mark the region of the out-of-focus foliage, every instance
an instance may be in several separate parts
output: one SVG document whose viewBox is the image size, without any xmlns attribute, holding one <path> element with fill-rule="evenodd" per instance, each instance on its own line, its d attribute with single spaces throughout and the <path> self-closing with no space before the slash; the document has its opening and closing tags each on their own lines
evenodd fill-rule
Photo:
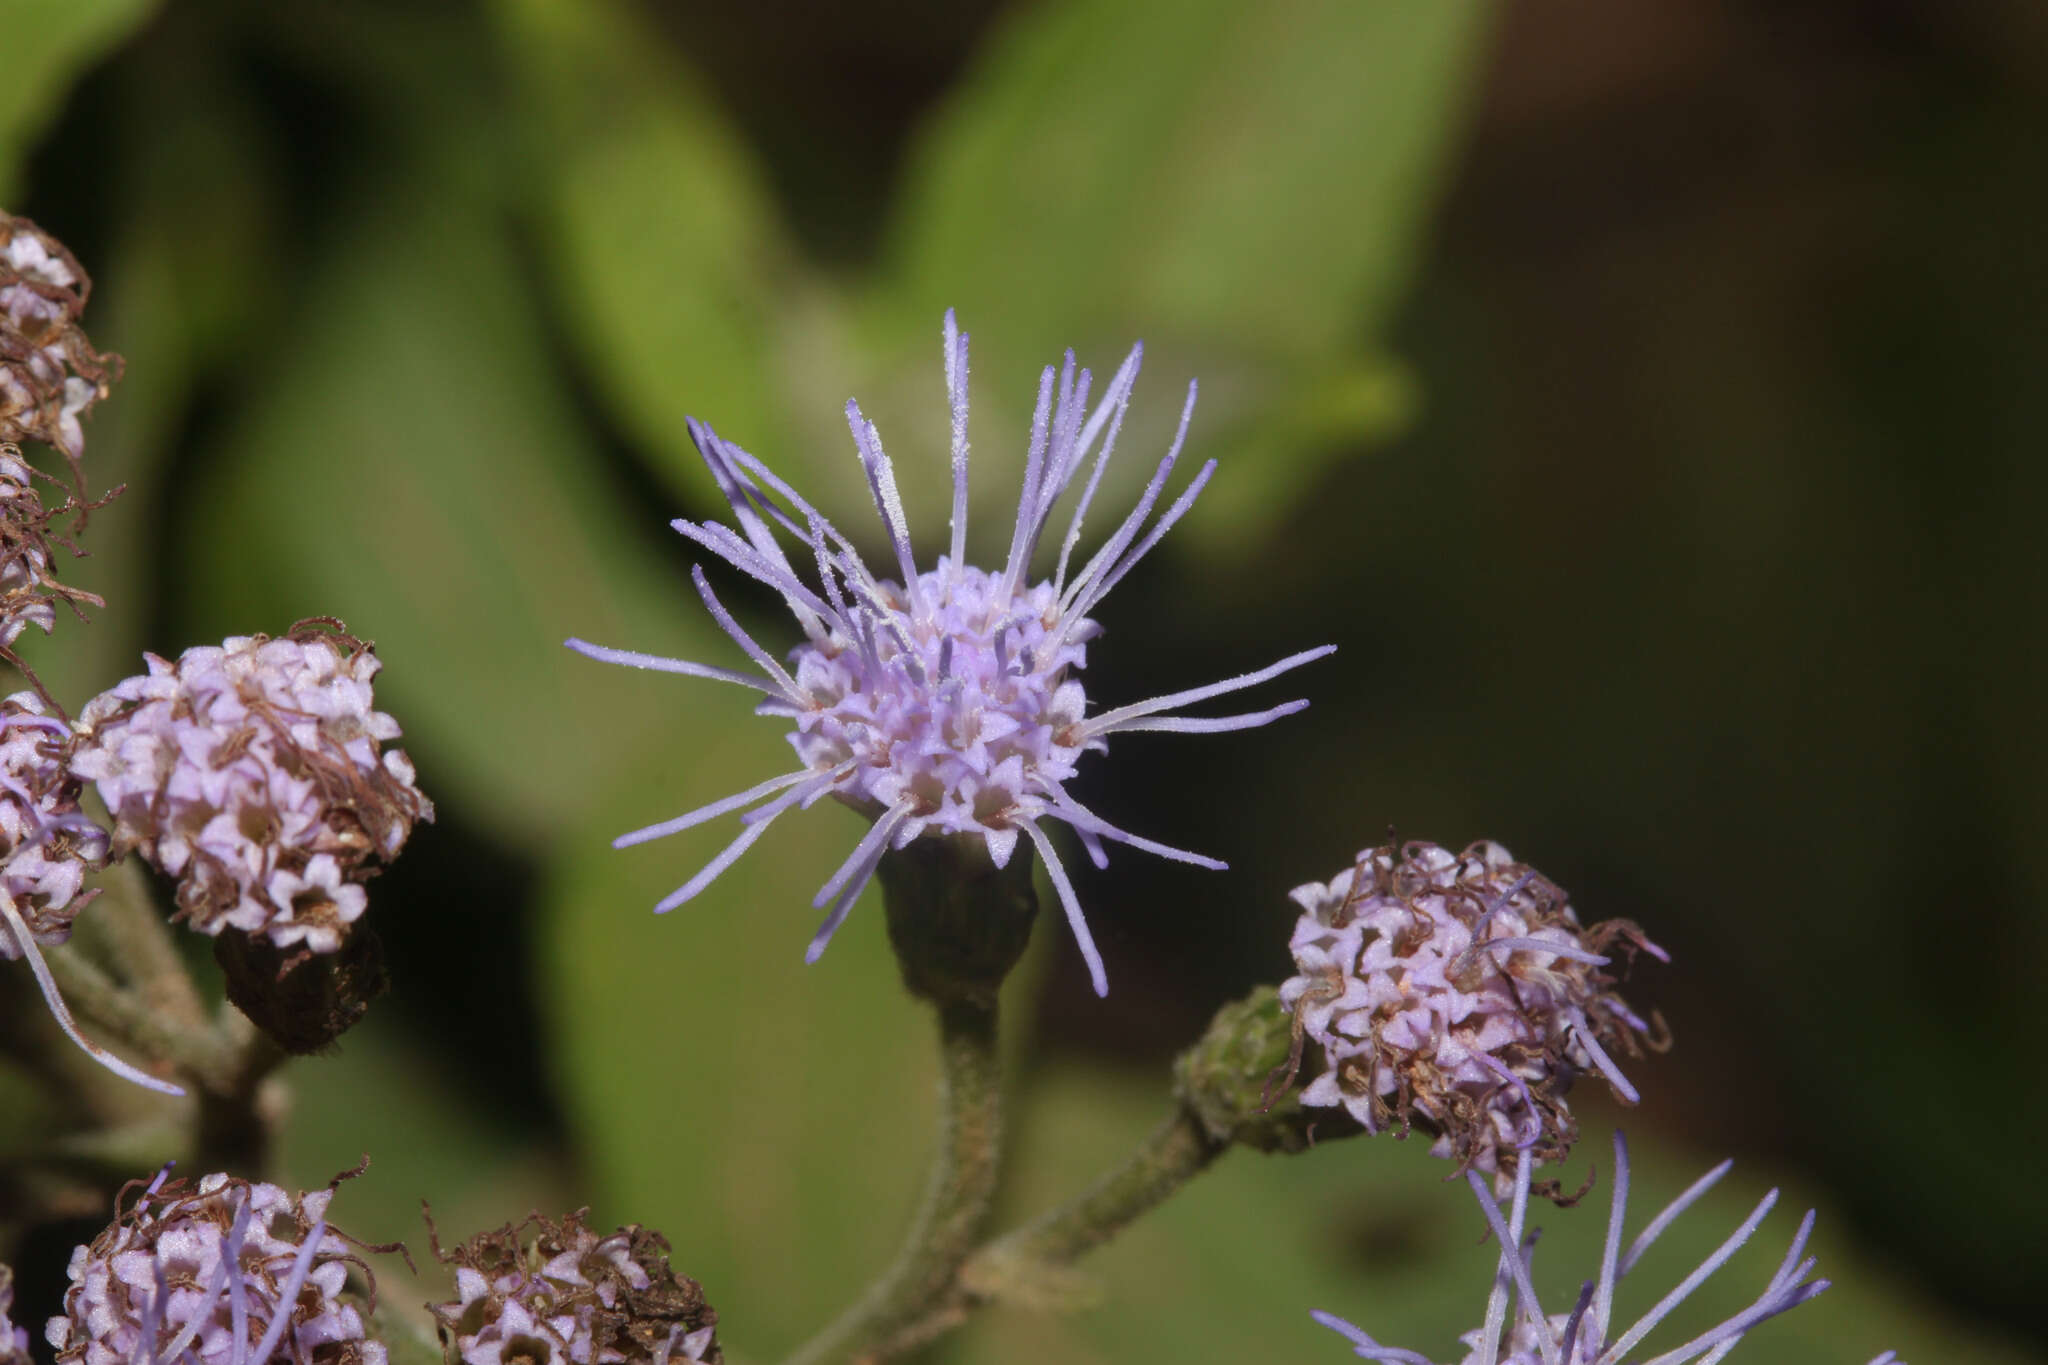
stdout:
<svg viewBox="0 0 2048 1365">
<path fill-rule="evenodd" d="M 16 199 L 23 156 L 62 106 L 66 88 L 79 72 L 134 30 L 154 8 L 149 0 L 6 0 L 0 7 L 0 36 L 4 36 L 4 77 L 0 77 L 0 196 Z"/>
<path fill-rule="evenodd" d="M 380 695 L 443 821 L 372 892 L 395 995 L 336 1059 L 309 1059 L 282 1157 L 305 1185 L 371 1155 L 358 1233 L 417 1238 L 414 1204 L 461 1235 L 544 1202 L 661 1227 L 725 1316 L 725 1337 L 763 1360 L 809 1334 L 892 1252 L 928 1149 L 933 1059 L 925 1022 L 903 997 L 870 903 L 814 968 L 802 964 L 810 895 L 859 836 L 831 804 L 791 817 L 707 894 L 657 920 L 647 910 L 737 831 L 730 820 L 620 854 L 624 831 L 721 797 L 787 763 L 776 726 L 719 683 L 609 669 L 563 651 L 562 637 L 728 663 L 664 523 L 719 509 L 682 428 L 696 414 L 768 461 L 871 544 L 877 537 L 839 409 L 850 394 L 878 421 L 896 458 L 924 559 L 945 522 L 938 322 L 948 305 L 974 334 L 975 545 L 1008 530 L 1037 367 L 1071 344 L 1105 376 L 1137 337 L 1148 343 L 1120 468 L 1098 507 L 1116 507 L 1165 447 L 1186 381 L 1202 382 L 1189 453 L 1223 463 L 1206 500 L 1105 611 L 1090 694 L 1106 705 L 1254 665 L 1335 638 L 1345 647 L 1305 688 L 1317 708 L 1274 731 L 1121 739 L 1089 779 L 1107 814 L 1232 861 L 1225 877 L 1119 858 L 1107 873 L 1078 869 L 1115 992 L 1106 1003 L 1074 990 L 1071 943 L 1046 915 L 1029 972 L 1012 984 L 1016 1172 L 1004 1217 L 1075 1190 L 1153 1122 L 1165 1060 L 1225 995 L 1278 975 L 1290 884 L 1327 876 L 1393 820 L 1427 837 L 1498 837 L 1574 890 L 1591 918 L 1625 914 L 1680 953 L 1630 990 L 1670 1006 L 1681 1043 L 1632 1119 L 1649 1185 L 1667 1188 L 1728 1143 L 1803 1172 L 1822 1206 L 1822 1302 L 1746 1342 L 1741 1359 L 2016 1358 L 1906 1284 L 1948 1275 L 1948 1290 L 1991 1310 L 2034 1237 L 2006 1229 L 2005 1152 L 2030 1149 L 2024 1041 L 2004 1020 L 2040 932 L 2012 910 L 2037 810 L 2024 731 L 1998 744 L 2038 690 L 2000 635 L 2024 632 L 2037 559 L 2010 558 L 2040 480 L 2007 458 L 2048 419 L 2016 396 L 2039 358 L 2021 300 L 1992 284 L 2037 219 L 2022 117 L 1961 98 L 1839 175 L 1857 213 L 1736 180 L 1696 132 L 1728 111 L 1683 105 L 1606 172 L 1654 206 L 1610 245 L 1592 235 L 1639 205 L 1580 166 L 1572 121 L 1516 73 L 1566 82 L 1586 46 L 1556 52 L 1478 3 L 1036 1 L 997 9 L 926 2 L 858 25 L 887 31 L 859 61 L 808 51 L 833 7 L 785 23 L 629 0 L 137 4 L 0 0 L 0 192 L 79 251 L 100 285 L 88 322 L 128 376 L 88 429 L 87 470 L 122 500 L 97 515 L 75 580 L 110 603 L 27 648 L 58 694 L 75 704 L 157 651 L 331 612 L 377 642 Z M 1066 1322 L 1001 1311 L 943 1352 L 949 1360 L 1338 1358 L 1320 1306 L 1442 1353 L 1473 1322 L 1493 1256 L 1419 1144 L 1336 1143 L 1298 1162 L 1239 1154 L 1093 1262 L 1108 1305 Z M 802 185 L 888 144 L 839 240 L 873 244 L 824 260 Z M 78 1160 L 60 1110 L 0 1099 L 0 1155 Z M 1602 1221 L 1592 1209 L 1545 1218 L 1543 1260 L 1567 1298 Z M 1782 239 L 1812 243 L 1810 335 L 1776 327 Z M 1921 449 L 1962 432 L 1991 507 L 1885 433 L 1909 429 Z M 1737 1219 L 1742 1192 L 1689 1218 L 1671 1261 L 1702 1251 Z M 928 85 L 914 122 L 890 124 L 864 100 L 878 82 Z M 771 649 L 789 639 L 774 603 L 735 589 L 730 599 Z M 1837 224 L 1883 223 L 1885 251 L 1823 253 Z M 1961 954 L 1925 999 L 1921 938 Z M 775 120 L 805 119 L 805 136 L 764 158 Z M 738 41 L 775 45 L 775 59 L 721 61 Z M 1952 913 L 1988 905 L 1989 943 Z"/>
</svg>

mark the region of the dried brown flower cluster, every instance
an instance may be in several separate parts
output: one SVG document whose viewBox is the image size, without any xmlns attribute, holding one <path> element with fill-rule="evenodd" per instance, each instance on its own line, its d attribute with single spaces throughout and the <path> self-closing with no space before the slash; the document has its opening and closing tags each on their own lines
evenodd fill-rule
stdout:
<svg viewBox="0 0 2048 1365">
<path fill-rule="evenodd" d="M 81 420 L 121 374 L 120 357 L 97 353 L 79 324 L 92 286 L 86 273 L 65 246 L 27 219 L 0 212 L 0 441 L 39 441 L 62 451 L 76 475 L 84 444 Z"/>
<path fill-rule="evenodd" d="M 468 1365 L 721 1365 L 723 1355 L 715 1340 L 716 1315 L 696 1281 L 669 1269 L 666 1238 L 633 1224 L 602 1238 L 583 1224 L 587 1209 L 558 1222 L 534 1213 L 521 1223 L 481 1233 L 443 1254 L 436 1240 L 435 1253 L 457 1269 L 457 1302 L 430 1305 L 452 1360 Z"/>
<path fill-rule="evenodd" d="M 1627 1104 L 1638 1097 L 1609 1054 L 1663 1046 L 1661 1020 L 1640 1018 L 1616 993 L 1610 954 L 1663 953 L 1625 919 L 1582 928 L 1563 890 L 1489 841 L 1455 854 L 1431 843 L 1370 848 L 1328 884 L 1307 884 L 1291 893 L 1304 912 L 1291 941 L 1299 973 L 1280 989 L 1302 1035 L 1320 1044 L 1329 1066 L 1301 1095 L 1304 1106 L 1341 1106 L 1370 1131 L 1416 1122 L 1438 1136 L 1433 1151 L 1508 1184 L 1521 1162 L 1562 1162 L 1578 1133 L 1564 1096 L 1578 1074 L 1597 1071 Z"/>
</svg>

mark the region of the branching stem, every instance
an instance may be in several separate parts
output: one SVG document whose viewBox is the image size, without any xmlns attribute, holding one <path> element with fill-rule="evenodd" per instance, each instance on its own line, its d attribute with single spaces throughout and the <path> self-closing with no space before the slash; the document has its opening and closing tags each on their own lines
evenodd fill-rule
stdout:
<svg viewBox="0 0 2048 1365">
<path fill-rule="evenodd" d="M 983 1228 L 995 1188 L 1000 1140 L 999 1072 L 995 1006 L 956 999 L 938 1006 L 941 1052 L 939 1147 L 924 1200 L 897 1260 L 855 1305 L 788 1359 L 785 1365 L 821 1365 L 844 1360 L 878 1360 L 881 1349 L 930 1312 L 952 1289 Z"/>
</svg>

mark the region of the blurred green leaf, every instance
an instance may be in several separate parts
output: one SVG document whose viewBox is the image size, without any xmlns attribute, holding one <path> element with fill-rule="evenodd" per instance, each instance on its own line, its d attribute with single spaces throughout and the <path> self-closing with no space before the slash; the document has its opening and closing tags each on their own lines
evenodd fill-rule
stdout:
<svg viewBox="0 0 2048 1365">
<path fill-rule="evenodd" d="M 434 184 L 405 184 L 388 204 L 367 207 L 309 291 L 289 348 L 259 387 L 259 397 L 210 463 L 185 531 L 194 592 L 212 631 L 279 631 L 306 614 L 336 614 L 380 647 L 379 705 L 399 717 L 429 793 L 463 803 L 501 833 L 531 844 L 587 804 L 621 757 L 661 730 L 673 693 L 621 686 L 617 673 L 561 648 L 570 634 L 667 654 L 724 648 L 677 612 L 673 586 L 637 529 L 589 476 L 601 463 L 571 413 L 503 232 L 482 207 L 437 198 Z"/>
<path fill-rule="evenodd" d="M 676 1243 L 676 1264 L 701 1280 L 723 1319 L 723 1334 L 754 1359 L 772 1358 L 823 1325 L 888 1263 L 908 1222 L 932 1141 L 936 1046 L 929 1021 L 901 988 L 873 888 L 815 967 L 804 964 L 804 947 L 818 917 L 808 901 L 858 838 L 862 822 L 832 802 L 787 816 L 736 866 L 690 904 L 658 918 L 649 907 L 696 871 L 738 828 L 732 819 L 622 852 L 607 846 L 612 835 L 668 817 L 788 766 L 787 750 L 772 727 L 739 724 L 744 702 L 703 681 L 644 677 L 643 683 L 690 706 L 663 748 L 692 753 L 691 765 L 657 754 L 580 821 L 545 894 L 539 993 L 549 1013 L 559 1082 L 594 1177 L 600 1218 L 646 1222 Z"/>
<path fill-rule="evenodd" d="M 1479 0 L 1415 6 L 1305 0 L 1260 7 L 1208 0 L 1161 10 L 1109 0 L 1070 0 L 1025 8 L 995 37 L 913 157 L 876 313 L 887 337 L 925 336 L 946 306 L 957 306 L 1001 378 L 1055 358 L 1064 346 L 1121 348 L 1139 330 L 1174 388 L 1194 373 L 1204 381 L 1203 447 L 1214 452 L 1255 434 L 1250 460 L 1224 483 L 1235 515 L 1196 517 L 1197 534 L 1240 538 L 1302 486 L 1323 459 L 1399 423 L 1412 405 L 1368 351 L 1409 275 L 1485 29 Z"/>
<path fill-rule="evenodd" d="M 1471 1195 L 1419 1141 L 1358 1139 L 1330 1142 L 1296 1158 L 1236 1152 L 1082 1265 L 1100 1276 L 1107 1295 L 1102 1307 L 1059 1318 L 1000 1308 L 980 1315 L 946 1358 L 958 1365 L 1015 1365 L 1052 1359 L 1079 1365 L 1147 1360 L 1332 1360 L 1348 1358 L 1342 1343 L 1309 1319 L 1310 1309 L 1326 1309 L 1354 1321 L 1381 1340 L 1445 1360 L 1457 1358 L 1456 1335 L 1479 1325 L 1496 1260 Z M 1842 1243 L 1843 1220 L 1822 1209 L 1812 1252 L 1835 1288 L 1745 1339 L 1740 1357 L 1753 1365 L 1865 1360 L 1889 1346 L 1909 1360 L 2018 1365 L 2023 1354 L 1949 1322 Z M 1046 1072 L 1027 1098 L 1031 1113 L 1006 1202 L 1018 1220 L 1070 1196 L 1156 1124 L 1167 1100 L 1160 1079 L 1068 1067 Z M 1631 1322 L 1727 1237 L 1763 1193 L 1764 1174 L 1739 1167 L 1655 1245 L 1620 1293 L 1616 1320 Z M 1790 1241 L 1807 1200 L 1793 1191 L 1782 1199 L 1749 1248 L 1689 1300 L 1651 1339 L 1673 1346 L 1747 1305 Z M 1605 1229 L 1610 1158 L 1601 1155 L 1601 1183 L 1575 1211 L 1537 1203 L 1531 1220 L 1544 1230 L 1533 1277 L 1546 1302 L 1564 1309 L 1598 1264 Z M 1705 1162 L 1635 1141 L 1629 1235 L 1700 1173 Z"/>
<path fill-rule="evenodd" d="M 371 1257 L 382 1299 L 419 1320 L 418 1303 L 453 1297 L 453 1276 L 430 1255 L 420 1202 L 430 1200 L 445 1246 L 536 1210 L 556 1217 L 582 1205 L 580 1193 L 565 1186 L 562 1160 L 528 1133 L 508 1128 L 449 1099 L 457 1057 L 428 1058 L 402 1034 L 391 1011 L 378 1009 L 344 1037 L 329 1055 L 297 1062 L 287 1071 L 292 1102 L 278 1142 L 283 1183 L 294 1189 L 316 1189 L 368 1156 L 369 1170 L 343 1186 L 334 1209 L 337 1224 L 362 1243 L 403 1241 L 412 1249 L 420 1274 L 409 1275 L 398 1257 Z"/>
<path fill-rule="evenodd" d="M 145 143 L 109 196 L 117 202 L 106 261 L 87 262 L 96 284 L 86 321 L 96 344 L 124 356 L 125 375 L 89 420 L 85 471 L 91 493 L 125 485 L 125 494 L 93 517 L 80 543 L 88 557 L 61 568 L 66 581 L 106 598 L 87 629 L 65 618 L 48 642 L 31 632 L 24 650 L 54 695 L 74 710 L 89 696 L 140 670 L 145 642 L 161 650 L 169 644 L 143 639 L 159 565 L 156 511 L 164 494 L 164 473 L 197 387 L 257 341 L 279 291 L 274 188 L 262 174 L 253 113 L 204 47 L 153 45 L 140 52 L 130 71 L 137 98 L 159 112 L 139 135 Z"/>
<path fill-rule="evenodd" d="M 0 83 L 0 204 L 13 197 L 24 158 L 61 107 L 70 85 L 84 69 L 141 26 L 155 8 L 153 0 L 0 0 L 0 35 L 4 35 L 7 75 Z"/>
<path fill-rule="evenodd" d="M 538 152 L 534 182 L 548 236 L 547 275 L 597 391 L 643 449 L 660 456 L 662 474 L 701 492 L 709 490 L 684 428 L 687 415 L 704 416 L 741 443 L 774 450 L 779 429 L 776 374 L 798 265 L 745 146 L 724 122 L 702 84 L 636 10 L 607 0 L 500 0 L 495 9 Z"/>
</svg>

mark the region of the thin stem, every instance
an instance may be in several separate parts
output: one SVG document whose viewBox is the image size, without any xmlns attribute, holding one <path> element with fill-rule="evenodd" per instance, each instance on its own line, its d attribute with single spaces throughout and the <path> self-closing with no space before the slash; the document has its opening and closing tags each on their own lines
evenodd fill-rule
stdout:
<svg viewBox="0 0 2048 1365">
<path fill-rule="evenodd" d="M 1231 1144 L 1213 1136 L 1197 1116 L 1183 1105 L 1149 1134 L 1137 1150 L 1078 1197 L 975 1251 L 961 1266 L 954 1284 L 918 1319 L 909 1323 L 860 1360 L 871 1363 L 889 1359 L 929 1342 L 964 1322 L 976 1307 L 996 1299 L 1049 1308 L 1082 1299 L 1086 1291 L 1070 1269 L 1072 1262 L 1114 1236 L 1208 1168 Z"/>
<path fill-rule="evenodd" d="M 1132 1154 L 1078 1197 L 976 1251 L 963 1269 L 961 1280 L 978 1297 L 1000 1297 L 1001 1286 L 1021 1268 L 1064 1267 L 1112 1237 L 1209 1167 L 1230 1145 L 1215 1138 L 1186 1106 L 1176 1106 L 1175 1112 L 1153 1130 Z"/>
<path fill-rule="evenodd" d="M 225 1089 L 204 1088 L 199 1097 L 195 1158 L 202 1170 L 240 1170 L 260 1177 L 269 1173 L 275 1133 L 281 1109 L 281 1098 L 263 1083 L 287 1055 L 282 1048 L 231 1005 L 224 1005 L 215 1034 L 228 1061 Z"/>
<path fill-rule="evenodd" d="M 955 1000 L 938 1005 L 941 1051 L 939 1147 L 924 1200 L 896 1262 L 847 1312 L 788 1359 L 785 1365 L 821 1365 L 843 1359 L 875 1359 L 874 1350 L 926 1315 L 951 1290 L 985 1223 L 996 1182 L 1000 1127 L 996 1010 L 992 1003 Z"/>
<path fill-rule="evenodd" d="M 148 1057 L 173 1063 L 210 1091 L 226 1094 L 236 1086 L 237 1063 L 212 1030 L 202 1023 L 198 1029 L 181 1028 L 152 1009 L 140 996 L 120 988 L 109 975 L 69 945 L 50 949 L 44 956 L 67 1000 L 78 1010 Z"/>
<path fill-rule="evenodd" d="M 204 1005 L 138 858 L 118 859 L 101 873 L 98 884 L 103 892 L 90 915 L 84 917 L 79 929 L 126 982 L 142 995 L 147 1006 L 179 1027 L 195 1031 L 206 1027 Z"/>
</svg>

